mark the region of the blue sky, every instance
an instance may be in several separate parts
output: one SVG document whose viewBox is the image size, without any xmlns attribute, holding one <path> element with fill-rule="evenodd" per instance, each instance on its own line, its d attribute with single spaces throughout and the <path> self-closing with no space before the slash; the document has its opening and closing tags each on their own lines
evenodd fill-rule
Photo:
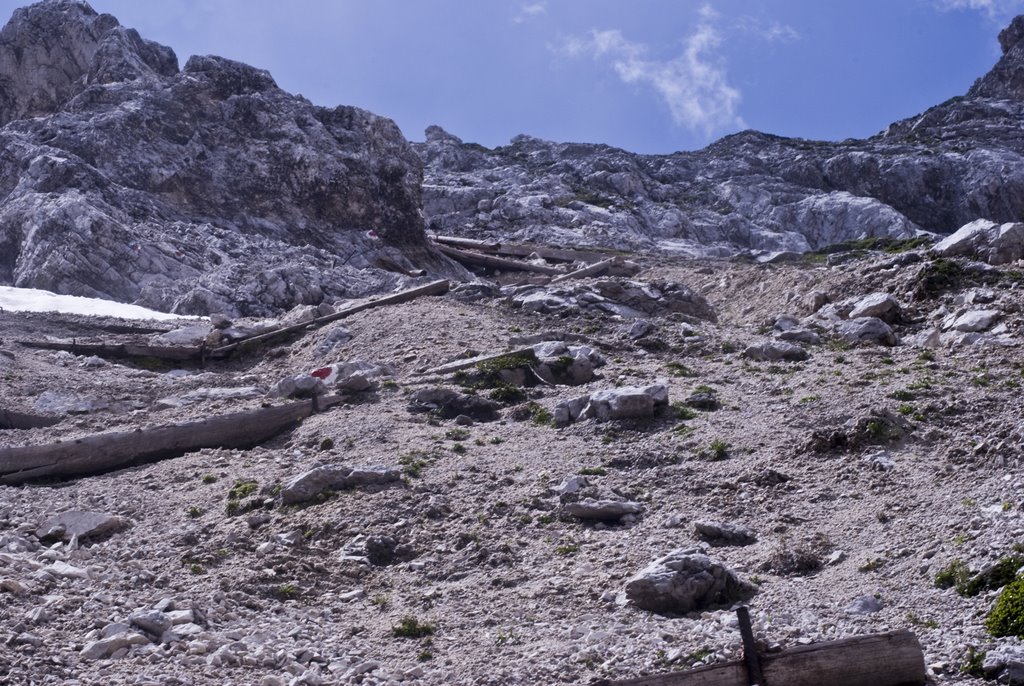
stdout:
<svg viewBox="0 0 1024 686">
<path fill-rule="evenodd" d="M 436 123 L 466 140 L 494 147 L 521 133 L 559 141 L 604 142 L 638 152 L 659 153 L 699 148 L 725 134 L 748 128 L 789 136 L 834 140 L 866 136 L 964 91 L 998 59 L 997 32 L 1018 12 L 1024 13 L 1024 0 L 367 0 L 92 0 L 91 5 L 176 51 L 182 66 L 190 54 L 217 54 L 268 69 L 283 89 L 302 94 L 319 105 L 353 104 L 394 119 L 409 139 L 422 140 L 425 126 Z M 0 1 L 4 21 L 23 2 Z"/>
</svg>

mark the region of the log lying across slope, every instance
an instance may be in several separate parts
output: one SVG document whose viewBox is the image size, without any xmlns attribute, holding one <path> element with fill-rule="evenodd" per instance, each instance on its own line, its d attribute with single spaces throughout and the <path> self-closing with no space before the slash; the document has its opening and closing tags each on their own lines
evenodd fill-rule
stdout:
<svg viewBox="0 0 1024 686">
<path fill-rule="evenodd" d="M 246 448 L 260 443 L 291 427 L 318 409 L 324 409 L 339 402 L 339 398 L 320 398 L 316 404 L 311 400 L 229 414 L 198 421 L 127 431 L 97 434 L 78 439 L 49 444 L 4 448 L 0 449 L 0 484 L 13 485 L 40 478 L 55 477 L 60 478 L 80 476 L 128 466 L 134 463 L 172 457 L 204 448 Z"/>
<path fill-rule="evenodd" d="M 214 348 L 202 346 L 157 346 L 140 343 L 82 343 L 75 341 L 19 341 L 20 345 L 31 348 L 68 351 L 76 354 L 118 358 L 152 358 L 176 362 L 224 359 L 236 350 L 265 343 L 290 334 L 322 326 L 363 311 L 384 306 L 403 303 L 426 295 L 441 295 L 447 292 L 450 286 L 448 280 L 442 280 L 348 306 L 334 313 L 296 324 L 282 327 Z"/>
<path fill-rule="evenodd" d="M 759 656 L 764 686 L 923 686 L 926 678 L 923 651 L 915 635 L 906 629 L 796 647 L 776 654 Z M 602 680 L 591 686 L 746 686 L 750 684 L 744 662 L 736 661 L 690 670 L 624 680 Z"/>
</svg>

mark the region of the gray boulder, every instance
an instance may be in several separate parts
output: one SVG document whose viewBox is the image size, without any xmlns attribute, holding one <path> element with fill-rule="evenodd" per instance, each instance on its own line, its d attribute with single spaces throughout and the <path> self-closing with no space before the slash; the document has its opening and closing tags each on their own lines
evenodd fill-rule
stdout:
<svg viewBox="0 0 1024 686">
<path fill-rule="evenodd" d="M 772 341 L 750 346 L 743 351 L 743 357 L 759 361 L 799 361 L 806 360 L 809 356 L 806 350 L 796 344 L 778 341 Z"/>
<path fill-rule="evenodd" d="M 60 513 L 47 518 L 40 523 L 36 530 L 36 536 L 42 540 L 60 540 L 69 541 L 74 537 L 83 540 L 100 537 L 119 532 L 131 526 L 131 521 L 126 518 L 95 511 L 80 511 L 74 510 Z"/>
<path fill-rule="evenodd" d="M 993 265 L 1006 264 L 1024 258 L 1024 223 L 1014 222 L 1000 224 L 986 219 L 978 219 L 963 226 L 953 234 L 936 243 L 932 250 L 937 255 L 948 257 L 960 256 L 981 260 Z"/>
<path fill-rule="evenodd" d="M 964 313 L 956 318 L 950 326 L 953 330 L 963 332 L 977 332 L 984 331 L 990 328 L 998 321 L 1002 313 L 998 310 L 973 310 Z"/>
<path fill-rule="evenodd" d="M 123 632 L 88 643 L 82 648 L 81 655 L 84 659 L 97 660 L 110 658 L 115 653 L 124 648 L 139 645 L 145 645 L 151 642 L 143 634 L 135 632 Z"/>
<path fill-rule="evenodd" d="M 644 509 L 643 505 L 638 502 L 603 499 L 598 500 L 587 498 L 577 502 L 569 503 L 563 507 L 566 513 L 579 519 L 601 521 L 616 521 L 627 515 L 637 515 L 642 513 Z"/>
<path fill-rule="evenodd" d="M 287 505 L 310 501 L 326 491 L 370 485 L 377 485 L 395 482 L 401 480 L 401 472 L 397 469 L 382 467 L 352 468 L 340 465 L 322 465 L 295 477 L 282 487 L 280 494 L 282 504 Z"/>
<path fill-rule="evenodd" d="M 879 292 L 870 294 L 857 301 L 848 315 L 850 319 L 855 319 L 869 317 L 874 317 L 890 324 L 896 322 L 899 318 L 901 311 L 898 301 L 891 294 Z"/>
<path fill-rule="evenodd" d="M 658 408 L 666 406 L 668 402 L 667 386 L 663 384 L 655 384 L 647 387 L 624 387 L 599 391 L 590 395 L 588 404 L 580 414 L 585 418 L 596 418 L 602 421 L 652 416 Z"/>
<path fill-rule="evenodd" d="M 639 608 L 662 614 L 684 614 L 712 607 L 727 605 L 746 598 L 753 594 L 755 587 L 739 578 L 729 569 L 705 555 L 693 550 L 678 549 L 655 561 L 626 582 L 625 591 L 628 601 Z"/>
<path fill-rule="evenodd" d="M 463 394 L 447 388 L 439 387 L 421 389 L 411 395 L 408 407 L 410 412 L 419 413 L 431 412 L 447 419 L 451 419 L 464 415 L 479 421 L 492 421 L 499 418 L 499 406 L 496 402 L 474 395 Z"/>
<path fill-rule="evenodd" d="M 899 340 L 889 325 L 880 319 L 872 317 L 864 317 L 856 319 L 840 322 L 835 327 L 834 332 L 840 339 L 852 344 L 864 343 L 869 342 L 889 346 L 897 345 Z"/>
<path fill-rule="evenodd" d="M 699 520 L 694 522 L 695 532 L 699 538 L 717 546 L 742 546 L 755 543 L 757 539 L 756 535 L 752 529 L 736 524 L 725 522 L 706 520 Z"/>
</svg>

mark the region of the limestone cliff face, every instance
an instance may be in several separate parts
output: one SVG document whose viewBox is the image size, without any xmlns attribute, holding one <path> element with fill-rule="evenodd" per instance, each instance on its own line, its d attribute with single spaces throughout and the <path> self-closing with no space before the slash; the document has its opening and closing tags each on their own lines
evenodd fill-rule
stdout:
<svg viewBox="0 0 1024 686">
<path fill-rule="evenodd" d="M 435 126 L 428 129 L 425 143 L 413 144 L 425 164 L 424 207 L 428 222 L 436 231 L 476 237 L 515 238 L 627 249 L 648 249 L 694 255 L 729 255 L 741 250 L 807 250 L 850 239 L 877 236 L 909 237 L 922 230 L 946 234 L 979 217 L 1001 222 L 1024 219 L 1024 16 L 1018 18 L 999 35 L 1004 54 L 996 66 L 967 92 L 914 118 L 895 123 L 871 139 L 824 142 L 785 138 L 749 131 L 728 136 L 702 150 L 664 155 L 640 155 L 603 145 L 549 142 L 522 135 L 494 150 L 465 142 Z"/>
<path fill-rule="evenodd" d="M 172 49 L 149 42 L 78 0 L 49 0 L 17 11 L 0 36 L 0 283 L 111 298 L 186 313 L 226 312 L 262 315 L 293 306 L 394 287 L 414 268 L 445 274 L 458 270 L 426 246 L 421 211 L 421 164 L 393 121 L 353 107 L 321 108 L 279 89 L 268 72 L 215 56 L 191 57 L 180 71 Z"/>
</svg>

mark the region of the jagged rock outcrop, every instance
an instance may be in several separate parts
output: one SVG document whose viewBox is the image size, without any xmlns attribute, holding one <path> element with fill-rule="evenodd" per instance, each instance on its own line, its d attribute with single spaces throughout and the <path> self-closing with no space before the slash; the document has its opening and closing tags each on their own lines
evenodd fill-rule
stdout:
<svg viewBox="0 0 1024 686">
<path fill-rule="evenodd" d="M 150 42 L 79 0 L 48 0 L 17 11 L 0 35 L 0 283 L 128 301 L 183 313 L 261 314 L 394 287 L 416 269 L 453 274 L 463 272 L 427 246 L 420 210 L 421 164 L 393 121 L 354 107 L 322 108 L 279 89 L 268 72 L 215 56 L 192 56 L 180 71 L 172 49 Z"/>
<path fill-rule="evenodd" d="M 424 207 L 429 227 L 438 232 L 482 238 L 514 239 L 699 255 L 729 255 L 745 249 L 771 251 L 805 251 L 848 240 L 869 237 L 908 238 L 923 230 L 944 234 L 982 217 L 999 223 L 1019 220 L 1024 211 L 1024 18 L 1020 16 L 998 36 L 1004 53 L 998 64 L 962 97 L 954 98 L 919 115 L 890 125 L 885 131 L 865 140 L 818 142 L 747 131 L 725 137 L 702 150 L 664 155 L 639 155 L 605 145 L 550 142 L 522 135 L 493 150 L 465 142 L 436 126 L 428 128 L 425 142 L 413 145 L 425 163 Z"/>
</svg>

